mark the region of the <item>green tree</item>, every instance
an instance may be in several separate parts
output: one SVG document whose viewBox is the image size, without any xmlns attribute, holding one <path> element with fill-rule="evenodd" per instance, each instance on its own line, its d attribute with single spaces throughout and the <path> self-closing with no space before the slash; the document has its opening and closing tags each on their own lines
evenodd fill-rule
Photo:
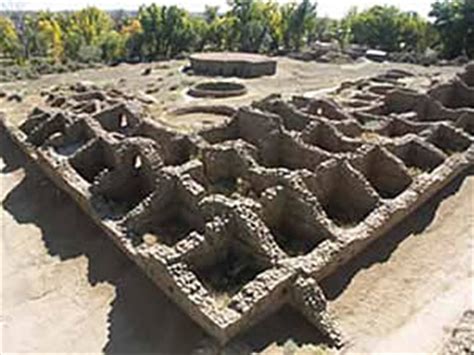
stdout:
<svg viewBox="0 0 474 355">
<path fill-rule="evenodd" d="M 204 20 L 206 24 L 205 31 L 204 46 L 208 45 L 214 50 L 218 50 L 222 49 L 223 38 L 224 36 L 220 27 L 220 17 L 218 13 L 220 7 L 216 6 L 208 6 L 206 5 L 204 13 Z"/>
<path fill-rule="evenodd" d="M 97 52 L 100 51 L 99 47 L 103 41 L 105 36 L 108 36 L 109 32 L 113 29 L 113 22 L 111 18 L 106 12 L 94 7 L 89 7 L 82 10 L 64 16 L 60 20 L 61 27 L 64 35 L 64 47 L 67 57 L 75 59 L 79 56 L 85 54 L 89 59 L 89 54 L 94 53 L 94 57 Z"/>
<path fill-rule="evenodd" d="M 315 39 L 322 42 L 326 42 L 330 41 L 335 38 L 337 30 L 339 26 L 339 21 L 326 17 L 317 18 L 315 23 L 314 34 Z"/>
<path fill-rule="evenodd" d="M 28 14 L 20 13 L 15 13 L 13 21 L 16 25 L 17 34 L 20 44 L 19 51 L 17 57 L 21 62 L 25 61 L 29 59 L 31 55 L 37 53 L 40 46 L 39 41 L 39 35 L 37 29 L 35 25 L 36 23 L 35 19 L 32 15 Z"/>
<path fill-rule="evenodd" d="M 238 42 L 239 40 L 235 33 L 236 29 L 236 24 L 237 20 L 230 12 L 225 15 L 220 17 L 217 22 L 217 29 L 220 33 L 219 40 L 219 48 L 226 50 L 235 50 L 238 46 Z"/>
<path fill-rule="evenodd" d="M 192 42 L 193 48 L 190 48 L 187 50 L 202 51 L 206 45 L 208 41 L 209 26 L 207 22 L 202 17 L 196 16 L 189 16 L 189 20 L 191 28 L 192 38 Z"/>
<path fill-rule="evenodd" d="M 296 8 L 296 3 L 294 2 L 283 4 L 280 9 L 282 18 L 281 26 L 282 36 L 282 42 L 285 50 L 291 50 L 292 46 L 292 27 L 293 21 L 291 20 Z"/>
<path fill-rule="evenodd" d="M 94 7 L 88 7 L 73 14 L 70 22 L 71 30 L 78 33 L 84 41 L 85 45 L 95 45 L 99 43 L 104 35 L 107 35 L 109 31 L 111 31 L 113 27 L 113 22 L 110 16 L 106 12 Z"/>
<path fill-rule="evenodd" d="M 203 47 L 208 46 L 209 49 L 218 51 L 223 50 L 229 50 L 233 49 L 237 42 L 233 35 L 236 27 L 236 20 L 231 11 L 223 15 L 219 15 L 219 8 L 216 6 L 205 6 L 204 19 L 206 23 L 206 30 Z"/>
<path fill-rule="evenodd" d="M 397 7 L 391 6 L 375 6 L 367 10 L 359 13 L 355 12 L 351 13 L 346 20 L 349 24 L 353 41 L 356 43 L 387 51 L 413 50 L 422 51 L 429 45 L 427 40 L 429 31 L 429 23 L 416 14 L 409 12 L 402 12 Z"/>
<path fill-rule="evenodd" d="M 15 27 L 13 23 L 10 19 L 6 17 L 0 16 L 0 54 L 2 54 L 11 57 L 17 57 L 19 52 L 20 47 L 20 43 Z"/>
<path fill-rule="evenodd" d="M 189 15 L 186 11 L 175 6 L 166 7 L 166 6 L 161 7 L 154 4 L 148 6 L 142 6 L 139 11 L 138 19 L 140 22 L 143 32 L 142 52 L 145 58 L 150 59 L 156 59 L 161 57 L 168 58 L 173 57 L 182 52 L 191 50 L 196 41 L 197 35 L 193 32 L 192 21 Z"/>
<path fill-rule="evenodd" d="M 59 23 L 51 13 L 40 13 L 31 24 L 34 28 L 36 35 L 36 39 L 37 51 L 39 55 L 51 58 L 56 62 L 62 61 L 64 50 L 62 28 Z"/>
<path fill-rule="evenodd" d="M 274 51 L 278 50 L 281 45 L 283 37 L 282 24 L 282 14 L 280 6 L 274 1 L 269 1 L 264 3 L 263 10 L 263 14 L 268 30 L 268 37 L 265 50 Z"/>
<path fill-rule="evenodd" d="M 230 2 L 231 8 L 231 15 L 235 18 L 234 25 L 234 31 L 238 44 L 238 49 L 247 52 L 258 52 L 261 48 L 266 36 L 268 33 L 268 27 L 266 26 L 264 14 L 264 5 L 261 1 L 251 0 L 233 0 Z"/>
<path fill-rule="evenodd" d="M 310 0 L 302 0 L 297 7 L 294 16 L 294 25 L 295 35 L 294 41 L 295 49 L 299 50 L 305 39 L 308 44 L 315 40 L 315 32 L 317 16 L 317 3 Z"/>
<path fill-rule="evenodd" d="M 400 14 L 400 40 L 404 50 L 413 51 L 418 53 L 422 53 L 429 47 L 434 44 L 433 41 L 432 27 L 428 22 L 423 19 L 415 12 L 408 12 Z"/>
<path fill-rule="evenodd" d="M 437 1 L 432 5 L 432 9 L 429 15 L 434 18 L 434 26 L 439 34 L 441 48 L 444 55 L 449 58 L 453 58 L 464 54 L 474 58 L 474 0 L 444 0 L 442 1 Z"/>
<path fill-rule="evenodd" d="M 113 63 L 123 60 L 141 61 L 175 57 L 186 52 L 206 50 L 223 50 L 273 53 L 283 47 L 286 51 L 300 51 L 302 47 L 317 40 L 326 41 L 336 40 L 342 47 L 352 42 L 388 51 L 407 51 L 421 53 L 434 45 L 439 46 L 445 56 L 449 58 L 464 54 L 474 56 L 474 0 L 437 0 L 432 6 L 431 16 L 435 18 L 433 25 L 415 13 L 401 11 L 395 6 L 375 6 L 359 13 L 354 7 L 341 21 L 325 18 L 317 18 L 317 3 L 311 0 L 295 0 L 281 5 L 275 0 L 228 0 L 230 8 L 225 14 L 219 13 L 219 8 L 207 6 L 203 16 L 193 16 L 183 9 L 176 6 L 159 6 L 155 4 L 140 7 L 137 17 L 131 18 L 123 11 L 112 12 L 113 18 L 109 14 L 94 7 L 89 7 L 72 13 L 52 14 L 47 12 L 33 13 L 13 13 L 11 19 L 0 17 L 0 54 L 27 60 L 37 56 L 50 58 L 56 62 L 66 59 L 80 60 L 86 62 L 101 61 Z"/>
<path fill-rule="evenodd" d="M 351 30 L 355 43 L 367 45 L 371 47 L 389 51 L 395 51 L 399 50 L 399 40 L 400 34 L 399 17 L 400 13 L 399 9 L 393 6 L 375 6 L 365 11 L 360 13 L 352 19 L 351 26 Z"/>
<path fill-rule="evenodd" d="M 316 14 L 317 4 L 313 3 L 309 0 L 302 0 L 299 4 L 295 3 L 288 3 L 282 6 L 281 10 L 282 14 L 282 34 L 284 47 L 289 50 L 299 51 L 305 42 L 310 42 L 316 39 L 317 35 L 317 21 Z"/>
<path fill-rule="evenodd" d="M 140 21 L 137 19 L 128 20 L 121 30 L 120 34 L 123 39 L 124 43 L 124 55 L 126 59 L 134 61 L 139 60 L 140 62 L 143 58 L 142 54 L 143 36 L 143 30 Z"/>
<path fill-rule="evenodd" d="M 101 56 L 104 61 L 109 64 L 116 63 L 123 59 L 125 56 L 125 37 L 118 32 L 114 30 L 103 35 L 100 45 L 101 51 L 102 51 Z"/>
</svg>

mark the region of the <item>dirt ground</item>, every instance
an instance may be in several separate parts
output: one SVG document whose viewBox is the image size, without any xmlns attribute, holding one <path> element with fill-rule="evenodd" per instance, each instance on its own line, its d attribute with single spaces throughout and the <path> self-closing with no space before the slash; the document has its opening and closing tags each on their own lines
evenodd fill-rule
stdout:
<svg viewBox="0 0 474 355">
<path fill-rule="evenodd" d="M 423 67 L 409 64 L 379 63 L 364 61 L 347 65 L 325 64 L 313 62 L 303 62 L 286 58 L 278 58 L 277 75 L 250 79 L 223 79 L 243 83 L 249 89 L 246 95 L 236 97 L 216 99 L 202 98 L 194 98 L 186 94 L 190 86 L 207 81 L 221 80 L 223 78 L 215 78 L 185 74 L 182 70 L 188 61 L 171 61 L 147 64 L 121 64 L 115 67 L 107 67 L 99 69 L 89 69 L 74 73 L 47 75 L 38 80 L 0 84 L 0 90 L 20 93 L 24 96 L 23 103 L 0 101 L 0 110 L 7 113 L 9 120 L 22 121 L 33 106 L 41 104 L 40 92 L 55 86 L 65 86 L 81 81 L 92 82 L 103 88 L 114 88 L 152 100 L 147 109 L 156 119 L 163 117 L 164 121 L 168 121 L 167 113 L 181 107 L 196 105 L 220 105 L 224 104 L 232 106 L 246 104 L 274 93 L 286 95 L 299 94 L 314 94 L 327 89 L 334 88 L 344 81 L 358 79 L 383 72 L 390 68 L 405 69 L 420 75 L 421 80 L 417 81 L 416 86 L 421 88 L 429 86 L 430 78 L 439 79 L 446 76 L 450 76 L 460 69 L 455 67 Z M 183 122 L 176 122 L 170 126 L 187 128 L 188 124 Z M 142 75 L 147 68 L 153 68 L 150 75 Z M 202 121 L 202 117 L 197 117 L 198 121 Z M 209 121 L 214 121 L 212 115 Z"/>
<path fill-rule="evenodd" d="M 130 261 L 107 238 L 92 222 L 31 163 L 26 162 L 19 150 L 11 143 L 5 135 L 1 134 L 0 170 L 2 279 L 2 320 L 3 353 L 25 352 L 30 353 L 133 353 L 188 354 L 210 342 L 204 333 L 176 306 Z M 275 342 L 282 344 L 292 337 L 301 343 L 318 343 L 319 339 L 312 327 L 293 310 L 283 309 L 230 346 L 238 351 L 262 351 Z M 293 324 L 290 329 L 284 324 Z"/>
<path fill-rule="evenodd" d="M 352 337 L 354 343 L 348 352 L 403 352 L 434 353 L 439 351 L 451 329 L 465 311 L 474 307 L 474 276 L 474 176 L 465 176 L 456 180 L 401 225 L 372 246 L 369 251 L 325 281 L 326 296 L 331 299 L 330 307 L 340 320 L 343 327 Z"/>
<path fill-rule="evenodd" d="M 209 341 L 204 333 L 141 273 L 65 195 L 57 190 L 0 132 L 1 257 L 2 261 L 1 313 L 3 353 L 134 353 L 187 354 L 203 347 Z M 343 353 L 422 352 L 436 353 L 440 351 L 464 311 L 473 309 L 474 231 L 474 176 L 468 174 L 455 181 L 392 232 L 377 242 L 365 253 L 322 283 L 331 308 L 351 341 Z M 319 341 L 318 333 L 299 314 L 288 308 L 284 308 L 234 341 L 229 347 L 234 353 L 261 352 L 268 354 L 293 353 L 314 354 Z M 359 64 L 352 66 L 320 65 L 284 60 L 279 72 L 283 85 L 273 89 L 290 92 L 290 77 L 295 74 L 305 92 L 333 86 L 342 80 L 368 75 L 388 67 L 384 64 Z M 14 91 L 22 86 L 31 93 L 31 101 L 40 89 L 61 82 L 71 82 L 79 80 L 119 80 L 119 68 L 109 68 L 100 73 L 86 71 L 79 74 L 47 77 L 36 82 L 11 84 L 3 87 Z M 139 74 L 147 65 L 123 67 L 121 73 L 131 81 L 144 79 Z M 20 117 L 28 101 L 3 107 L 13 116 Z M 270 94 L 271 80 L 265 91 L 262 79 L 255 79 L 252 89 L 260 95 Z M 179 104 L 187 100 L 178 95 L 173 104 Z M 415 68 L 420 71 L 435 72 L 437 68 Z M 139 84 L 133 81 L 129 89 L 139 89 Z M 183 63 L 171 63 L 167 70 Z M 443 69 L 444 75 L 456 69 Z"/>
</svg>

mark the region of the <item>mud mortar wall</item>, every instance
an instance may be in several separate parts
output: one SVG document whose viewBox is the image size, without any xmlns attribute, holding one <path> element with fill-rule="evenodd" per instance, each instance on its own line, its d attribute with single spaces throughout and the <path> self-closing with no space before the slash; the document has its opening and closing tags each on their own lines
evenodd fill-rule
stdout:
<svg viewBox="0 0 474 355">
<path fill-rule="evenodd" d="M 48 98 L 49 109 L 37 109 L 18 127 L 12 127 L 4 117 L 1 122 L 14 141 L 39 165 L 58 187 L 67 192 L 78 204 L 148 276 L 194 320 L 223 344 L 283 305 L 289 303 L 297 309 L 335 345 L 341 346 L 343 338 L 336 322 L 326 310 L 324 294 L 318 285 L 320 281 L 412 213 L 451 180 L 473 165 L 474 153 L 470 108 L 442 103 L 429 94 L 407 92 L 401 83 L 391 81 L 376 89 L 382 80 L 379 76 L 354 85 L 343 85 L 342 91 L 351 90 L 351 94 L 316 100 L 301 98 L 286 101 L 274 96 L 236 110 L 229 122 L 189 135 L 180 134 L 144 116 L 131 98 L 111 97 L 107 91 L 88 95 L 101 102 L 95 109 L 82 105 L 85 94 L 72 93 L 59 103 L 55 96 Z M 424 100 L 413 100 L 413 95 L 420 95 Z M 363 100 L 355 106 L 349 100 Z"/>
</svg>

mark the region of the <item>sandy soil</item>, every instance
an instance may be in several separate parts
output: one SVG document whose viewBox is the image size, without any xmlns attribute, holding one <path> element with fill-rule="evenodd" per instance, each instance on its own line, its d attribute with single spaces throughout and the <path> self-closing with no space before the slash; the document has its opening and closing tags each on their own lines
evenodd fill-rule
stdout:
<svg viewBox="0 0 474 355">
<path fill-rule="evenodd" d="M 80 352 L 186 354 L 202 347 L 208 340 L 201 330 L 151 283 L 88 219 L 33 166 L 27 163 L 17 149 L 0 133 L 0 171 L 2 287 L 1 292 L 2 353 L 76 353 Z M 469 175 L 456 180 L 444 191 L 373 247 L 323 283 L 331 308 L 350 337 L 350 345 L 344 352 L 438 352 L 463 312 L 473 307 L 474 177 Z M 229 346 L 238 354 L 252 351 L 270 354 L 291 353 L 299 346 L 298 353 L 313 354 L 320 339 L 316 331 L 292 309 L 285 308 L 244 334 Z M 382 69 L 383 65 L 363 64 L 352 66 L 319 65 L 284 60 L 274 81 L 253 81 L 252 88 L 258 95 L 269 94 L 267 89 L 281 80 L 282 88 L 292 80 L 306 90 L 316 90 L 333 86 L 343 78 L 364 76 Z M 157 80 L 138 75 L 145 65 L 106 69 L 65 76 L 49 76 L 37 82 L 9 84 L 10 90 L 24 85 L 31 93 L 58 82 L 70 82 L 78 80 L 118 80 L 123 76 L 139 89 L 139 80 Z M 19 118 L 28 105 L 12 104 L 9 112 Z"/>
<path fill-rule="evenodd" d="M 474 303 L 474 253 L 474 176 L 457 178 L 445 191 L 440 193 L 398 228 L 374 244 L 370 250 L 339 272 L 324 282 L 324 287 L 331 302 L 330 307 L 340 320 L 343 327 L 350 336 L 353 343 L 348 352 L 414 352 L 433 353 L 440 350 L 445 337 L 449 335 L 451 326 L 456 323 L 464 311 L 473 307 Z"/>
<path fill-rule="evenodd" d="M 160 117 L 159 122 L 169 126 L 181 132 L 192 132 L 204 127 L 208 127 L 213 125 L 222 124 L 230 120 L 230 117 L 225 115 L 205 113 L 194 113 L 178 114 L 169 113 L 171 114 L 164 115 Z"/>
<path fill-rule="evenodd" d="M 59 192 L 32 163 L 27 163 L 17 148 L 1 133 L 0 170 L 2 287 L 2 310 L 1 315 L 3 342 L 2 353 L 76 353 L 80 352 L 186 354 L 207 345 L 209 340 L 202 331 L 144 276 L 63 193 Z M 276 341 L 281 344 L 294 337 L 299 343 L 319 343 L 319 338 L 311 326 L 292 309 L 284 309 L 229 346 L 238 349 L 237 353 L 263 350 Z"/>
<path fill-rule="evenodd" d="M 284 95 L 301 94 L 313 94 L 325 89 L 333 88 L 346 80 L 354 80 L 383 72 L 391 68 L 405 69 L 422 76 L 425 79 L 418 82 L 416 86 L 427 87 L 430 83 L 429 77 L 449 76 L 460 70 L 455 67 L 423 67 L 409 64 L 379 63 L 366 61 L 345 65 L 304 62 L 286 58 L 278 58 L 278 68 L 275 76 L 246 79 L 224 79 L 240 82 L 247 86 L 248 94 L 237 97 L 216 99 L 204 98 L 192 98 L 186 94 L 189 87 L 200 82 L 220 79 L 186 74 L 181 71 L 188 61 L 170 61 L 161 63 L 143 64 L 124 64 L 114 67 L 107 67 L 99 69 L 89 69 L 73 73 L 47 75 L 38 80 L 22 81 L 10 83 L 0 83 L 0 90 L 23 93 L 24 99 L 23 103 L 9 102 L 0 100 L 1 110 L 6 111 L 10 120 L 15 121 L 23 120 L 26 113 L 41 102 L 39 95 L 41 91 L 59 85 L 68 85 L 81 81 L 89 81 L 105 88 L 116 88 L 131 93 L 150 96 L 155 103 L 149 105 L 148 110 L 154 117 L 160 117 L 177 108 L 192 105 L 242 105 L 267 96 L 273 93 L 279 93 Z M 146 68 L 153 68 L 151 75 L 142 75 Z"/>
</svg>

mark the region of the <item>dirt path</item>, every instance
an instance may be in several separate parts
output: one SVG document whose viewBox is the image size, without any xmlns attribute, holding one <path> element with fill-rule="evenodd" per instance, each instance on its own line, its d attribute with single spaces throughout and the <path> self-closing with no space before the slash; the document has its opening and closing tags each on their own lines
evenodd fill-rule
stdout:
<svg viewBox="0 0 474 355">
<path fill-rule="evenodd" d="M 352 337 L 353 345 L 348 351 L 361 352 L 434 352 L 439 350 L 452 325 L 456 323 L 464 311 L 473 307 L 474 233 L 474 177 L 470 176 L 453 182 L 446 191 L 440 194 L 418 212 L 416 216 L 404 222 L 402 226 L 382 240 L 376 243 L 372 249 L 325 283 L 328 294 L 332 299 L 331 308 L 341 321 L 342 326 Z"/>
</svg>

